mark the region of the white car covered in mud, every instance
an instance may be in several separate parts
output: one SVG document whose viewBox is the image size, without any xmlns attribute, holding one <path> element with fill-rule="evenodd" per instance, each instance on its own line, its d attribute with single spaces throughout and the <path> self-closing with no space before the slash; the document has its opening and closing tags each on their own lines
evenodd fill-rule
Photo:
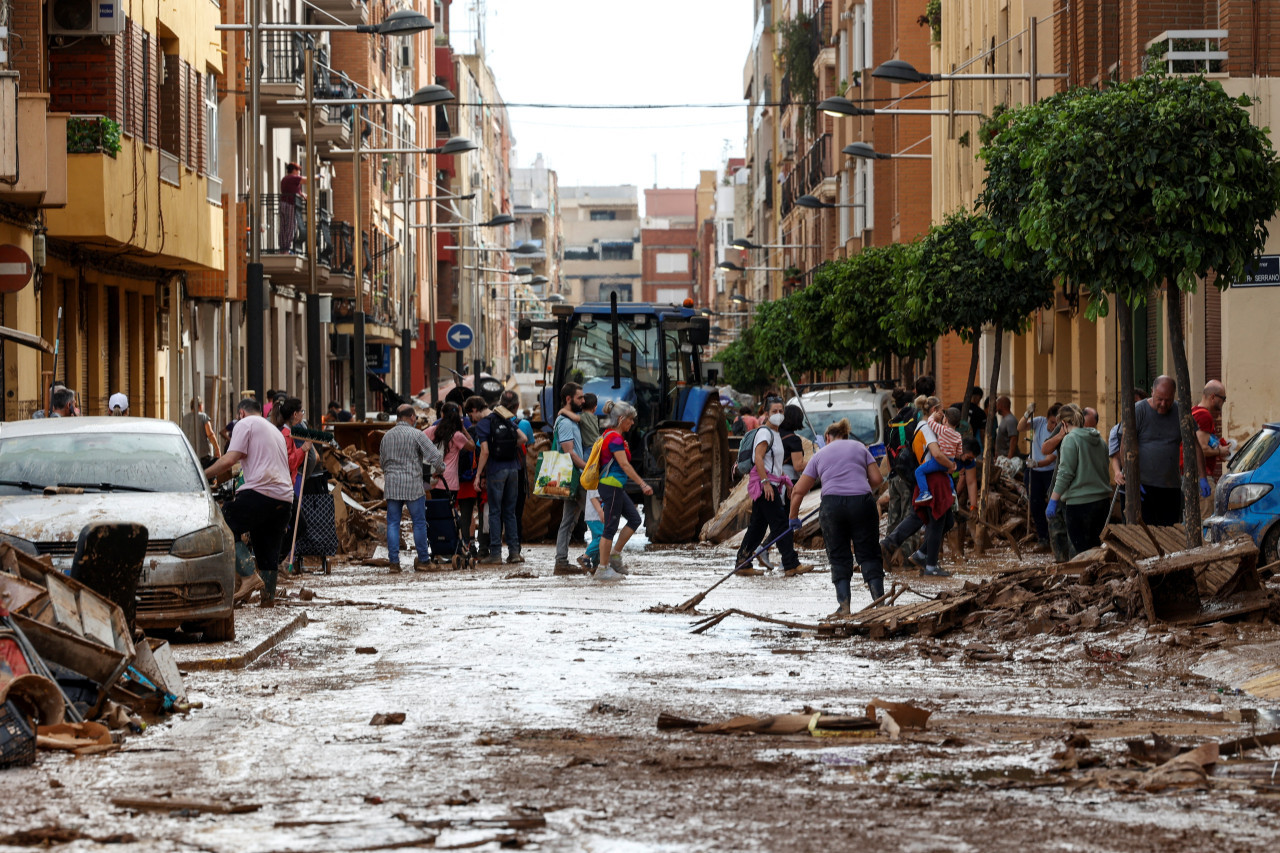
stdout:
<svg viewBox="0 0 1280 853">
<path fill-rule="evenodd" d="M 177 628 L 203 631 L 206 640 L 233 640 L 234 539 L 214 501 L 194 451 L 179 426 L 167 421 L 137 418 L 90 417 L 41 419 L 0 424 L 0 535 L 32 554 L 48 555 L 58 569 L 69 571 L 81 530 L 90 522 L 133 522 L 145 525 L 149 538 L 137 592 L 137 624 L 144 628 Z M 52 486 L 73 487 L 77 493 L 53 493 Z"/>
</svg>

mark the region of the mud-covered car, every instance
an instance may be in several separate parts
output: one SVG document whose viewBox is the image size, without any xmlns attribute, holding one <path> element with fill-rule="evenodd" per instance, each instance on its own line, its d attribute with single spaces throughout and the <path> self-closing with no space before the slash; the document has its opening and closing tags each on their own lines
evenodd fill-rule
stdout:
<svg viewBox="0 0 1280 853">
<path fill-rule="evenodd" d="M 149 538 L 137 593 L 137 623 L 144 628 L 177 628 L 202 631 L 206 640 L 233 640 L 234 540 L 212 496 L 191 445 L 177 424 L 154 419 L 94 417 L 41 419 L 0 424 L 0 534 L 27 552 L 50 556 L 56 567 L 69 572 L 80 531 L 91 522 L 139 522 L 147 527 Z M 76 487 L 84 493 L 44 494 L 48 486 Z"/>
<path fill-rule="evenodd" d="M 1221 542 L 1238 535 L 1249 535 L 1262 551 L 1261 560 L 1265 565 L 1280 560 L 1280 487 L 1280 454 L 1275 453 L 1280 444 L 1280 424 L 1273 423 L 1264 425 L 1233 457 L 1215 488 L 1213 515 L 1202 523 L 1206 542 Z"/>
</svg>

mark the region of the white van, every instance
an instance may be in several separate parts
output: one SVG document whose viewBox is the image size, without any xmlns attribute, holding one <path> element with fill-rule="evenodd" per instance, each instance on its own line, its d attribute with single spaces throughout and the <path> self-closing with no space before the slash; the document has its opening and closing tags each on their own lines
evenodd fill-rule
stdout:
<svg viewBox="0 0 1280 853">
<path fill-rule="evenodd" d="M 887 427 L 893 417 L 892 396 L 889 391 L 833 386 L 805 391 L 798 399 L 793 397 L 786 404 L 801 405 L 807 416 L 805 426 L 799 433 L 819 444 L 828 426 L 844 418 L 848 418 L 852 436 L 867 445 L 877 459 L 884 454 L 884 444 Z"/>
</svg>

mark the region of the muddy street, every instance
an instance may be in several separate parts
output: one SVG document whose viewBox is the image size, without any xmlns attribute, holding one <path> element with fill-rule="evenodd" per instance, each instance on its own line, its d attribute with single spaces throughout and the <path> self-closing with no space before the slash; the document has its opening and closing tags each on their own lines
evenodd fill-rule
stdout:
<svg viewBox="0 0 1280 853">
<path fill-rule="evenodd" d="M 1103 624 L 1089 633 L 980 644 L 961 632 L 936 639 L 830 639 L 775 625 L 731 618 L 699 636 L 688 632 L 694 616 L 646 611 L 680 602 L 709 585 L 728 565 L 728 550 L 686 546 L 632 555 L 628 580 L 613 584 L 553 576 L 550 547 L 527 548 L 527 564 L 469 572 L 387 574 L 387 569 L 337 565 L 331 575 L 306 575 L 288 585 L 289 601 L 273 611 L 241 609 L 239 649 L 305 614 L 307 623 L 241 670 L 187 669 L 189 695 L 204 706 L 154 726 L 111 755 L 78 758 L 45 752 L 36 766 L 8 770 L 0 831 L 7 848 L 73 838 L 58 850 L 97 850 L 95 839 L 124 840 L 128 850 L 291 851 L 524 847 L 561 850 L 675 849 L 821 850 L 862 846 L 910 850 L 1245 850 L 1271 847 L 1277 830 L 1277 790 L 1269 781 L 1226 779 L 1151 792 L 1083 783 L 1090 761 L 1117 768 L 1129 741 L 1161 736 L 1186 747 L 1276 729 L 1270 704 L 1196 672 L 1207 654 L 1280 640 L 1270 629 L 1237 625 L 1218 632 L 1208 652 L 1177 633 Z M 848 737 L 697 734 L 656 728 L 660 712 L 701 721 L 812 710 L 860 715 L 875 697 L 933 710 L 925 731 L 860 732 Z M 728 607 L 809 623 L 833 609 L 832 587 L 821 568 L 794 578 L 731 578 L 699 607 L 705 615 Z M 219 802 L 235 813 L 113 805 L 121 799 Z M 229 650 L 213 645 L 178 645 L 179 661 L 228 660 Z M 953 579 L 909 579 L 925 594 L 980 576 L 973 562 Z M 369 725 L 376 714 L 398 714 L 403 724 Z M 1099 663 L 1099 648 L 1131 656 Z"/>
</svg>

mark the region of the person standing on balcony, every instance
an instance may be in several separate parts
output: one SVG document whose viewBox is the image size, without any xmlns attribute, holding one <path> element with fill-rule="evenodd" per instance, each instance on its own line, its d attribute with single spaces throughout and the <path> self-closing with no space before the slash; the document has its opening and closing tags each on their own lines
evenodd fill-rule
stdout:
<svg viewBox="0 0 1280 853">
<path fill-rule="evenodd" d="M 300 165 L 290 161 L 286 166 L 286 175 L 281 179 L 280 188 L 279 219 L 279 251 L 283 253 L 291 253 L 297 230 L 297 201 L 300 197 L 304 202 L 307 197 L 302 188 L 306 178 L 300 174 Z"/>
</svg>

